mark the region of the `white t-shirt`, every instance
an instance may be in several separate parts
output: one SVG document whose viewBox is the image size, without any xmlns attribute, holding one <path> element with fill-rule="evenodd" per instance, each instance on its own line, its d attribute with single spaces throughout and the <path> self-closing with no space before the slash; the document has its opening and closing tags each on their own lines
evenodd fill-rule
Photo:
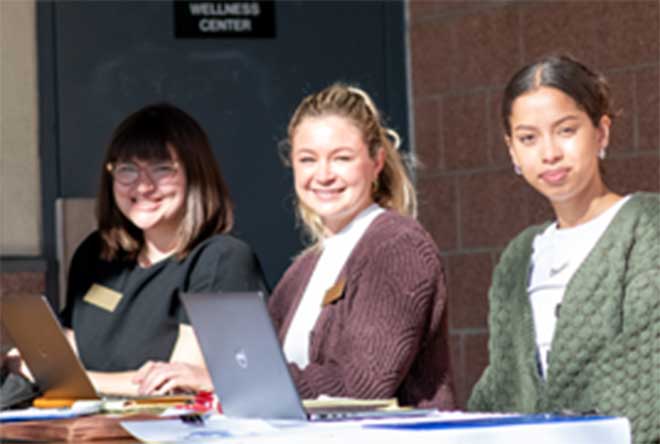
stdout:
<svg viewBox="0 0 660 444">
<path fill-rule="evenodd" d="M 567 286 L 570 280 L 583 261 L 588 255 L 620 209 L 630 196 L 626 196 L 597 217 L 585 223 L 575 227 L 559 229 L 556 223 L 551 224 L 544 232 L 536 236 L 533 242 L 533 250 L 528 293 L 532 307 L 538 356 L 543 378 L 547 377 L 548 357 L 562 300 Z"/>
<path fill-rule="evenodd" d="M 302 298 L 290 325 L 284 341 L 283 350 L 288 362 L 296 363 L 301 369 L 309 364 L 309 336 L 321 312 L 323 299 L 326 293 L 335 283 L 345 263 L 355 246 L 374 219 L 385 210 L 376 204 L 372 204 L 356 216 L 349 224 L 336 234 L 323 240 L 323 250 L 305 290 Z"/>
</svg>

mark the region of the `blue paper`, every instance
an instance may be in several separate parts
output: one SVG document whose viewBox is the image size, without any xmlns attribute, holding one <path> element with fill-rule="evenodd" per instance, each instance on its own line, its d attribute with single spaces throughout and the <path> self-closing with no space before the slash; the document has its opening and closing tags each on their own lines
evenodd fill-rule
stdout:
<svg viewBox="0 0 660 444">
<path fill-rule="evenodd" d="M 33 408 L 10 410 L 0 412 L 0 423 L 7 422 L 12 422 L 55 419 L 63 419 L 70 418 L 97 413 L 101 410 L 101 401 L 78 401 L 70 408 Z"/>
<path fill-rule="evenodd" d="M 532 415 L 517 415 L 471 419 L 427 421 L 399 423 L 371 424 L 364 426 L 367 428 L 392 429 L 403 430 L 433 430 L 450 429 L 473 428 L 536 424 L 577 422 L 596 421 L 613 419 L 615 417 L 597 415 L 579 416 L 544 414 L 534 414 Z"/>
</svg>

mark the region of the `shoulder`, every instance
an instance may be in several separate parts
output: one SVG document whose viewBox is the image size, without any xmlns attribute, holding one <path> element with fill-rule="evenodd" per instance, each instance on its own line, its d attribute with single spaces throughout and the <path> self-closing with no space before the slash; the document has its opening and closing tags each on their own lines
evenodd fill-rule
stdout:
<svg viewBox="0 0 660 444">
<path fill-rule="evenodd" d="M 299 255 L 286 270 L 273 290 L 270 301 L 271 305 L 279 301 L 289 301 L 293 300 L 307 283 L 311 275 L 320 255 L 319 251 L 313 248 L 309 248 Z"/>
<path fill-rule="evenodd" d="M 71 326 L 71 322 L 70 317 L 75 299 L 80 298 L 81 299 L 95 280 L 99 279 L 99 270 L 103 269 L 107 272 L 111 267 L 113 272 L 121 271 L 116 264 L 103 261 L 100 256 L 102 241 L 99 232 L 95 231 L 86 237 L 78 246 L 70 262 L 68 270 L 66 287 L 67 301 L 66 305 L 67 313 L 63 319 L 69 319 L 64 322 L 66 326 Z"/>
<path fill-rule="evenodd" d="M 628 267 L 635 268 L 635 263 L 643 268 L 656 269 L 660 251 L 657 246 L 660 242 L 660 195 L 655 193 L 635 193 L 621 208 L 609 227 L 603 240 L 607 245 L 607 253 L 613 262 L 628 263 Z M 622 257 L 627 258 L 624 262 L 619 261 Z"/>
<path fill-rule="evenodd" d="M 439 250 L 428 232 L 413 218 L 401 215 L 389 209 L 375 219 L 365 233 L 351 255 L 347 264 L 348 269 L 357 272 L 364 267 L 376 268 L 380 270 L 397 269 L 403 267 L 407 270 L 426 274 L 437 275 L 442 268 Z"/>
<path fill-rule="evenodd" d="M 660 206 L 660 193 L 646 192 L 637 192 L 632 194 L 630 199 L 626 205 L 633 205 L 645 208 L 653 208 L 657 211 Z"/>
<path fill-rule="evenodd" d="M 295 258 L 289 267 L 287 268 L 278 285 L 279 288 L 283 284 L 303 279 L 310 274 L 320 255 L 319 249 L 309 248 Z"/>
<path fill-rule="evenodd" d="M 295 307 L 294 302 L 298 296 L 300 296 L 310 277 L 314 267 L 319 257 L 319 251 L 313 248 L 309 248 L 299 255 L 287 269 L 275 287 L 268 302 L 269 312 L 274 322 L 279 328 L 282 324 L 284 318 L 291 307 Z"/>
<path fill-rule="evenodd" d="M 532 246 L 534 238 L 544 230 L 548 226 L 550 222 L 545 222 L 545 223 L 528 227 L 514 237 L 507 245 L 503 251 L 500 259 L 500 263 L 505 263 L 516 262 L 520 259 L 528 260 L 532 251 Z"/>
<path fill-rule="evenodd" d="M 545 223 L 528 227 L 514 237 L 506 246 L 503 251 L 493 272 L 490 290 L 491 296 L 498 294 L 497 289 L 503 286 L 514 286 L 518 284 L 516 277 L 525 278 L 532 254 L 532 247 L 535 236 L 541 233 L 549 225 L 549 221 Z"/>
<path fill-rule="evenodd" d="M 408 243 L 408 247 L 424 246 L 436 249 L 435 244 L 430 235 L 422 226 L 418 221 L 411 217 L 402 215 L 392 210 L 387 210 L 375 219 L 364 234 L 363 243 L 371 249 L 383 249 L 392 248 L 393 246 L 406 248 L 406 243 Z"/>
<path fill-rule="evenodd" d="M 197 260 L 218 260 L 220 259 L 236 261 L 251 261 L 255 256 L 254 252 L 250 245 L 244 241 L 230 234 L 217 234 L 208 238 L 195 247 L 191 252 L 189 256 Z"/>
<path fill-rule="evenodd" d="M 229 279 L 233 275 L 237 280 L 239 276 L 252 275 L 262 276 L 261 266 L 255 253 L 248 243 L 238 238 L 228 234 L 217 234 L 206 239 L 194 248 L 188 256 L 178 265 L 189 272 L 197 279 L 201 276 L 210 275 L 212 280 L 218 280 L 220 275 L 225 279 Z"/>
<path fill-rule="evenodd" d="M 90 234 L 78 245 L 74 254 L 74 258 L 80 260 L 90 261 L 99 259 L 102 245 L 102 240 L 99 231 L 95 231 Z"/>
<path fill-rule="evenodd" d="M 640 192 L 632 195 L 628 201 L 622 207 L 619 214 L 622 219 L 639 221 L 638 223 L 650 225 L 656 228 L 660 226 L 659 220 L 660 214 L 660 194 L 656 193 Z"/>
<path fill-rule="evenodd" d="M 611 222 L 603 238 L 603 243 L 608 244 L 608 251 L 611 256 L 628 256 L 630 249 L 634 247 L 638 251 L 648 248 L 656 249 L 656 245 L 660 240 L 660 194 L 640 192 L 632 195 L 624 204 Z"/>
<path fill-rule="evenodd" d="M 225 234 L 219 234 L 210 237 L 195 247 L 191 253 L 179 265 L 186 276 L 187 287 L 192 290 L 217 291 L 241 291 L 266 290 L 267 286 L 265 283 L 262 269 L 258 259 L 252 248 L 245 242 L 231 235 Z"/>
</svg>

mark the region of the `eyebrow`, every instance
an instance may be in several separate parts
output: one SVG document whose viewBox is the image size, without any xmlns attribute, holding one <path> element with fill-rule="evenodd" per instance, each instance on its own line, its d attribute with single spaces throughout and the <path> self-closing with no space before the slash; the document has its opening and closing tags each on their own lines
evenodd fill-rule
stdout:
<svg viewBox="0 0 660 444">
<path fill-rule="evenodd" d="M 172 158 L 168 159 L 164 159 L 166 158 L 161 159 L 143 160 L 133 158 L 129 160 L 118 160 L 113 163 L 118 164 L 129 164 L 134 165 L 137 167 L 155 165 L 159 165 L 167 163 L 179 163 Z"/>
<path fill-rule="evenodd" d="M 577 120 L 579 116 L 575 115 L 568 115 L 558 120 L 552 124 L 552 127 L 555 127 L 569 120 Z M 531 130 L 529 131 L 536 129 L 536 127 L 529 125 L 528 125 L 521 124 L 516 126 L 512 129 L 515 131 L 520 130 Z"/>
<path fill-rule="evenodd" d="M 294 155 L 307 153 L 305 154 L 314 154 L 315 152 L 314 150 L 310 148 L 302 147 L 303 148 L 293 149 L 291 150 L 291 154 Z"/>
<path fill-rule="evenodd" d="M 332 147 L 329 151 L 330 154 L 334 154 L 341 151 L 346 150 L 353 152 L 357 150 L 353 147 L 349 146 L 342 146 L 344 145 L 333 148 Z M 293 155 L 303 153 L 307 153 L 316 154 L 317 150 L 316 150 L 312 148 L 303 147 L 295 150 L 291 150 Z"/>
</svg>

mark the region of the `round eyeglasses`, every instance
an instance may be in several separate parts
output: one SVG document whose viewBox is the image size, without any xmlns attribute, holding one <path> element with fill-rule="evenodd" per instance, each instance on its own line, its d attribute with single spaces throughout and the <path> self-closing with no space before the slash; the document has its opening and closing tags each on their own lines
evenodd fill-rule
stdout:
<svg viewBox="0 0 660 444">
<path fill-rule="evenodd" d="M 138 180 L 142 170 L 154 183 L 159 183 L 171 178 L 178 172 L 178 166 L 177 162 L 165 161 L 151 164 L 143 167 L 131 162 L 109 163 L 105 167 L 110 173 L 114 180 L 123 185 L 132 185 Z"/>
</svg>

